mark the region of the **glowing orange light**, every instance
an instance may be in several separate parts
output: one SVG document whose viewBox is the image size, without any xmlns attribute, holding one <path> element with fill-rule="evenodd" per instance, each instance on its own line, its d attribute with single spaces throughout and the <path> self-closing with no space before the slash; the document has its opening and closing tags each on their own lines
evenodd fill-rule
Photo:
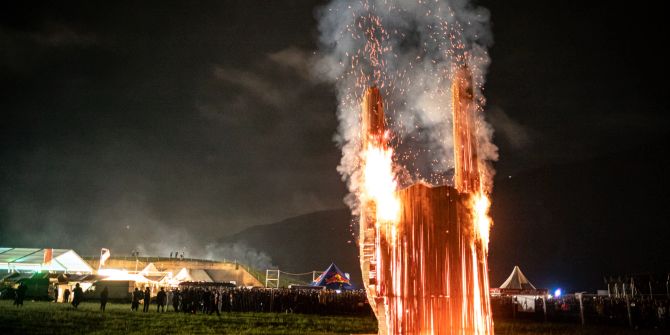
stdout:
<svg viewBox="0 0 670 335">
<path fill-rule="evenodd" d="M 389 148 L 385 149 L 371 144 L 364 153 L 364 186 L 365 198 L 373 201 L 376 205 L 376 217 L 378 222 L 396 222 L 399 214 L 400 204 L 398 199 L 395 194 L 397 187 L 397 183 L 393 172 L 392 163 L 393 150 Z"/>
<path fill-rule="evenodd" d="M 400 190 L 394 173 L 393 150 L 387 147 L 384 113 L 379 90 L 373 87 L 366 92 L 363 101 L 363 129 L 361 213 L 361 265 L 368 297 L 378 319 L 380 334 L 464 334 L 483 335 L 494 334 L 490 306 L 487 261 L 487 253 L 491 220 L 488 214 L 491 203 L 481 184 L 471 115 L 473 111 L 468 104 L 465 86 L 459 83 L 454 94 L 458 101 L 454 108 L 454 127 L 463 127 L 468 129 L 454 129 L 456 165 L 455 187 L 444 186 L 434 187 L 420 183 Z"/>
</svg>

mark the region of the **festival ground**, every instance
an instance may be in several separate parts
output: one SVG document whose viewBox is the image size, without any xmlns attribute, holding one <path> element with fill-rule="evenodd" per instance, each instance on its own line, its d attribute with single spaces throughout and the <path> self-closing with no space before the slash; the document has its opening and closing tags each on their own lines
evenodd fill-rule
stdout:
<svg viewBox="0 0 670 335">
<path fill-rule="evenodd" d="M 263 313 L 224 313 L 220 316 L 199 314 L 193 315 L 173 312 L 157 313 L 153 304 L 149 313 L 131 312 L 129 304 L 108 304 L 105 314 L 98 311 L 99 305 L 95 303 L 83 303 L 76 311 L 68 304 L 55 304 L 51 302 L 26 302 L 23 308 L 15 308 L 10 300 L 2 300 L 0 304 L 0 334 L 115 334 L 119 333 L 134 334 L 338 334 L 368 334 L 376 332 L 376 320 L 372 317 L 323 316 L 315 315 Z M 557 335 L 634 334 L 638 335 L 661 334 L 666 330 L 642 330 L 634 331 L 623 328 L 583 327 L 572 324 L 535 323 L 519 322 L 495 322 L 495 332 L 499 335 L 513 335 L 548 334 Z"/>
</svg>

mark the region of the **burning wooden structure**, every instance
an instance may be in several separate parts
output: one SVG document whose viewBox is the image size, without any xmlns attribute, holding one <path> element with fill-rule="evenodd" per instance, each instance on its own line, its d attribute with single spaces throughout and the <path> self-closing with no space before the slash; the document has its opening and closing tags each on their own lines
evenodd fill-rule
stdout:
<svg viewBox="0 0 670 335">
<path fill-rule="evenodd" d="M 472 100 L 471 80 L 465 68 L 457 72 L 452 89 L 453 99 L 455 166 L 454 186 L 431 186 L 420 182 L 398 191 L 394 179 L 383 178 L 392 168 L 391 152 L 388 147 L 382 99 L 379 90 L 373 87 L 367 90 L 362 103 L 362 140 L 365 166 L 362 178 L 378 179 L 373 185 L 366 181 L 361 197 L 360 250 L 363 278 L 370 303 L 379 319 L 379 334 L 493 334 L 493 329 L 488 292 L 487 256 L 488 230 L 487 204 L 480 205 L 483 194 L 480 183 L 474 122 L 474 104 Z M 369 188 L 391 189 L 393 194 L 381 195 Z M 370 171 L 369 166 L 380 167 Z M 377 151 L 388 155 L 376 155 Z"/>
</svg>

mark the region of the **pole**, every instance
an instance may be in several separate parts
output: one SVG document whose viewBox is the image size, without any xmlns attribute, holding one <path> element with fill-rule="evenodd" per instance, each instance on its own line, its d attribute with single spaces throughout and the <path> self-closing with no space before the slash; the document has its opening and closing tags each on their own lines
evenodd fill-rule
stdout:
<svg viewBox="0 0 670 335">
<path fill-rule="evenodd" d="M 626 302 L 627 310 L 629 325 L 630 328 L 633 328 L 632 315 L 631 316 L 630 302 L 627 295 L 625 293 L 625 283 L 624 286 L 624 297 Z"/>
<path fill-rule="evenodd" d="M 581 323 L 583 327 L 585 324 L 584 312 L 583 303 L 583 292 L 582 292 L 574 294 L 577 296 L 579 302 L 580 312 Z"/>
<path fill-rule="evenodd" d="M 546 295 L 542 297 L 543 308 L 544 320 L 546 323 L 547 319 L 547 314 L 546 299 Z"/>
<path fill-rule="evenodd" d="M 611 294 L 610 285 L 611 284 L 607 283 L 608 297 L 609 298 L 611 298 Z"/>
</svg>

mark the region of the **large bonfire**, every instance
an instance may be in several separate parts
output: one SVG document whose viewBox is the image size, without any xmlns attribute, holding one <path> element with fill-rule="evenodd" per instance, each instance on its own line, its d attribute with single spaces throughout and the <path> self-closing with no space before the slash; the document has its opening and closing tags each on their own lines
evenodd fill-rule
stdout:
<svg viewBox="0 0 670 335">
<path fill-rule="evenodd" d="M 484 100 L 482 93 L 483 73 L 489 59 L 481 39 L 487 34 L 487 13 L 463 1 L 405 1 L 363 0 L 356 2 L 334 1 L 326 10 L 320 26 L 326 51 L 324 61 L 337 84 L 339 96 L 340 139 L 343 149 L 341 169 L 353 194 L 348 199 L 354 213 L 360 215 L 359 245 L 363 279 L 369 300 L 379 321 L 379 334 L 493 334 L 493 325 L 490 308 L 487 257 L 491 220 L 488 216 L 492 174 L 488 161 L 497 157 L 496 148 L 490 143 L 491 133 L 482 116 Z"/>
</svg>

